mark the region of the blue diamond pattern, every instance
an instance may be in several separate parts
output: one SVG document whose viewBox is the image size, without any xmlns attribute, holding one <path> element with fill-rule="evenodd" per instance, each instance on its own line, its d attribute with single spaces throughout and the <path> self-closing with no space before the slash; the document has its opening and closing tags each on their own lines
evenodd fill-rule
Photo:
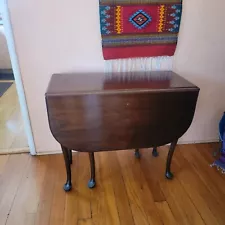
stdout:
<svg viewBox="0 0 225 225">
<path fill-rule="evenodd" d="M 151 16 L 147 14 L 147 13 L 142 10 L 139 10 L 135 12 L 129 19 L 129 20 L 136 28 L 141 29 L 142 29 L 148 25 L 146 24 L 149 24 L 152 20 Z"/>
</svg>

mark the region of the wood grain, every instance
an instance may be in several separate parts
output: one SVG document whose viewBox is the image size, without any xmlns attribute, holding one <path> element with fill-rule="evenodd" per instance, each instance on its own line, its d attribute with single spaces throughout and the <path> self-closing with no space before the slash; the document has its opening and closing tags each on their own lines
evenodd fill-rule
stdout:
<svg viewBox="0 0 225 225">
<path fill-rule="evenodd" d="M 16 224 L 18 225 L 29 224 L 36 220 L 35 219 L 40 199 L 41 190 L 43 185 L 47 167 L 49 161 L 49 157 L 40 157 L 37 159 L 33 157 L 29 157 L 28 165 L 23 175 L 22 179 L 18 188 L 16 197 L 13 204 L 10 212 L 10 216 L 8 219 L 7 224 L 10 225 Z"/>
<path fill-rule="evenodd" d="M 77 201 L 79 197 L 77 189 L 78 185 L 77 183 L 78 179 L 78 154 L 75 154 L 73 157 L 73 167 L 72 165 L 73 171 L 73 180 L 72 178 L 73 185 L 73 189 L 68 193 L 64 193 L 66 197 L 65 207 L 64 216 L 64 221 L 63 225 L 66 225 L 77 224 L 78 218 L 78 201 Z M 60 185 L 60 186 L 63 192 L 63 190 L 62 185 Z M 64 174 L 66 173 L 64 169 Z M 64 183 L 64 179 L 60 181 L 63 181 Z"/>
<path fill-rule="evenodd" d="M 54 167 L 56 175 L 55 180 L 54 188 L 51 190 L 53 193 L 53 197 L 50 215 L 49 224 L 52 225 L 59 225 L 63 224 L 64 220 L 64 211 L 65 207 L 66 197 L 65 193 L 62 192 L 62 188 L 60 184 L 59 184 L 62 179 L 63 179 L 65 175 L 63 170 L 61 169 L 60 168 L 64 166 L 63 162 L 60 155 L 57 155 L 55 158 L 54 162 L 57 167 Z"/>
<path fill-rule="evenodd" d="M 165 201 L 161 201 L 163 202 L 157 202 L 155 203 L 160 215 L 163 222 L 163 224 L 172 225 L 176 225 L 177 223 L 169 206 L 167 202 Z"/>
<path fill-rule="evenodd" d="M 90 172 L 88 154 L 84 153 L 73 153 L 73 189 L 68 193 L 64 193 L 62 186 L 65 173 L 63 155 L 55 155 L 31 157 L 25 154 L 5 156 L 0 155 L 0 225 L 7 225 L 90 225 L 149 225 L 153 224 L 184 225 L 199 225 L 203 224 L 224 225 L 225 221 L 224 207 L 225 197 L 223 188 L 225 184 L 225 176 L 208 165 L 214 160 L 211 153 L 214 147 L 210 144 L 200 144 L 198 145 L 179 145 L 173 159 L 173 169 L 176 175 L 175 179 L 168 181 L 163 177 L 165 166 L 164 162 L 167 155 L 168 146 L 160 147 L 158 158 L 152 157 L 150 149 L 141 149 L 141 159 L 135 159 L 133 151 L 107 152 L 96 153 L 96 167 L 97 183 L 95 188 L 91 190 L 86 187 Z"/>
<path fill-rule="evenodd" d="M 77 198 L 78 204 L 78 220 L 81 219 L 87 219 L 91 218 L 91 203 L 90 199 L 91 195 L 91 191 L 88 187 L 87 189 L 87 183 L 89 179 L 90 175 L 89 161 L 89 157 L 88 154 L 80 153 L 78 155 L 78 161 L 76 167 L 77 168 L 78 166 L 78 171 L 77 171 L 79 175 L 78 178 L 78 200 Z"/>
<path fill-rule="evenodd" d="M 9 219 L 9 212 L 10 214 L 12 208 L 15 201 L 15 196 L 17 195 L 18 189 L 22 183 L 21 182 L 24 175 L 24 174 L 28 169 L 27 165 L 30 158 L 28 154 L 23 154 L 21 155 L 12 155 L 10 156 L 0 177 L 0 224 L 6 224 L 6 223 Z"/>
<path fill-rule="evenodd" d="M 0 158 L 0 176 L 2 174 L 5 167 L 6 162 L 7 163 L 9 156 L 10 155 L 2 155 Z"/>
<path fill-rule="evenodd" d="M 125 225 L 129 224 L 130 225 L 134 225 L 134 222 L 132 212 L 130 206 L 130 202 L 128 198 L 127 193 L 125 186 L 124 179 L 121 173 L 120 168 L 121 168 L 118 159 L 118 154 L 114 152 L 110 152 L 107 156 L 106 160 L 110 163 L 106 163 L 107 168 L 106 169 L 110 171 L 110 178 L 114 191 L 116 204 L 118 212 L 120 223 L 121 225 Z"/>
<path fill-rule="evenodd" d="M 153 78 L 153 73 L 148 76 L 144 72 L 124 73 L 116 73 L 111 76 L 103 73 L 89 74 L 63 74 L 53 75 L 50 81 L 46 94 L 46 102 L 49 125 L 52 134 L 57 141 L 66 148 L 73 149 L 84 152 L 88 152 L 120 150 L 135 148 L 144 148 L 163 145 L 173 142 L 184 134 L 191 124 L 195 111 L 196 104 L 199 92 L 199 88 L 173 72 L 161 71 L 156 71 L 154 76 L 159 78 Z"/>
<path fill-rule="evenodd" d="M 135 223 L 142 224 L 139 221 L 141 216 L 142 217 L 144 224 L 163 224 L 161 220 L 158 212 L 154 203 L 153 197 L 151 192 L 149 188 L 148 187 L 146 180 L 140 167 L 140 161 L 139 161 L 134 157 L 132 153 L 129 156 L 125 151 L 121 153 L 120 162 L 120 164 L 126 188 L 128 192 L 128 194 L 129 200 L 131 205 Z"/>
<path fill-rule="evenodd" d="M 26 137 L 22 118 L 19 103 L 18 97 L 16 89 L 15 83 L 11 85 L 11 86 L 0 98 L 0 154 L 4 154 L 12 152 L 21 151 L 29 152 L 27 141 Z"/>
<path fill-rule="evenodd" d="M 111 178 L 111 174 L 109 169 L 103 169 L 104 166 L 106 161 L 108 161 L 107 159 L 107 155 L 105 154 L 98 154 L 100 171 L 100 181 L 97 183 L 101 185 L 101 190 L 103 191 L 103 195 L 104 213 L 105 214 L 104 216 L 105 224 L 109 225 L 120 224 L 119 219 L 119 214 L 117 208 L 116 200 L 113 185 L 110 178 Z"/>
<path fill-rule="evenodd" d="M 46 167 L 47 172 L 46 172 L 44 177 L 43 184 L 40 191 L 40 198 L 36 215 L 36 225 L 38 225 L 49 224 L 50 220 L 51 212 L 52 209 L 54 209 L 53 204 L 54 192 L 56 183 L 57 175 L 57 157 L 54 158 L 50 157 L 48 162 L 47 165 L 47 169 Z"/>
</svg>

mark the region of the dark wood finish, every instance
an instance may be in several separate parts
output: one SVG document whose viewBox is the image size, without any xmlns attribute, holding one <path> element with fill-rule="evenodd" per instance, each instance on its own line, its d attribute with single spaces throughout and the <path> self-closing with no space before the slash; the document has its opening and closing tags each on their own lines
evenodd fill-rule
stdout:
<svg viewBox="0 0 225 225">
<path fill-rule="evenodd" d="M 166 178 L 171 179 L 173 178 L 173 173 L 171 171 L 171 163 L 175 148 L 176 148 L 177 143 L 178 139 L 175 140 L 171 143 L 170 148 L 168 154 L 166 166 L 166 172 L 165 174 Z"/>
<path fill-rule="evenodd" d="M 139 149 L 135 149 L 135 152 L 134 153 L 136 158 L 140 158 L 141 156 Z"/>
<path fill-rule="evenodd" d="M 116 73 L 109 75 L 101 74 L 58 74 L 52 76 L 46 95 L 47 108 L 50 128 L 53 135 L 58 142 L 69 149 L 73 149 L 84 152 L 92 152 L 131 149 L 146 148 L 158 146 L 173 142 L 183 135 L 189 127 L 192 121 L 194 114 L 199 91 L 199 88 L 172 72 L 137 72 L 133 73 Z M 169 161 L 171 164 L 172 157 Z"/>
<path fill-rule="evenodd" d="M 165 90 L 169 90 L 179 88 L 197 88 L 196 86 L 175 73 L 170 71 L 158 71 L 156 72 L 146 72 L 118 73 L 108 74 L 100 73 L 60 74 L 56 74 L 52 75 L 47 91 L 46 96 L 60 95 L 77 95 L 98 93 L 99 94 L 128 92 L 129 90 L 133 92 L 148 91 Z"/>
<path fill-rule="evenodd" d="M 89 152 L 89 156 L 91 168 L 91 178 L 88 183 L 88 187 L 91 188 L 95 187 L 95 165 L 94 153 L 93 152 Z"/>
<path fill-rule="evenodd" d="M 152 154 L 152 156 L 157 157 L 159 155 L 157 149 L 157 147 L 153 147 Z"/>
<path fill-rule="evenodd" d="M 61 145 L 61 146 L 63 153 L 65 164 L 67 177 L 66 182 L 64 185 L 64 190 L 66 191 L 70 191 L 72 187 L 71 176 L 71 168 L 70 163 L 71 165 L 69 154 L 69 149 Z"/>
<path fill-rule="evenodd" d="M 72 150 L 69 150 L 68 155 L 70 164 L 74 163 L 73 162 L 72 157 Z"/>
</svg>

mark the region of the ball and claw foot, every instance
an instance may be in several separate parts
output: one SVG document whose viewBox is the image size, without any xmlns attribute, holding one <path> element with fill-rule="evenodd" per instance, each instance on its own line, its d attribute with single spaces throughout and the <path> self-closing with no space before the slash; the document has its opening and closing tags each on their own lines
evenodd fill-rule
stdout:
<svg viewBox="0 0 225 225">
<path fill-rule="evenodd" d="M 63 189 L 65 190 L 63 191 L 69 192 L 72 188 L 72 184 L 70 182 L 66 182 L 68 183 L 65 183 Z"/>
<path fill-rule="evenodd" d="M 135 153 L 134 154 L 137 159 L 141 158 L 141 154 L 140 154 L 139 150 L 135 150 Z"/>
<path fill-rule="evenodd" d="M 95 187 L 96 183 L 94 179 L 90 179 L 88 183 L 88 188 L 92 189 L 93 188 Z"/>
<path fill-rule="evenodd" d="M 165 173 L 166 178 L 170 180 L 173 179 L 173 175 L 174 177 L 173 173 L 169 172 L 171 171 L 166 171 L 166 175 Z"/>
<path fill-rule="evenodd" d="M 158 150 L 157 152 L 157 148 L 153 148 L 152 155 L 154 157 L 158 157 L 159 155 Z"/>
</svg>

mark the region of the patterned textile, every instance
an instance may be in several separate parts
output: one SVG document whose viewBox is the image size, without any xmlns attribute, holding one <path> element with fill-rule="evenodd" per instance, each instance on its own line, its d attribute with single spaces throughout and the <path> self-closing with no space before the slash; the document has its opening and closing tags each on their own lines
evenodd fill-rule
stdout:
<svg viewBox="0 0 225 225">
<path fill-rule="evenodd" d="M 222 144 L 222 148 L 220 150 L 221 153 L 219 159 L 217 160 L 212 164 L 211 163 L 212 168 L 214 166 L 216 166 L 219 171 L 220 169 L 222 173 L 225 174 L 225 112 L 224 112 L 222 117 L 219 123 L 219 140 L 220 140 Z"/>
<path fill-rule="evenodd" d="M 100 0 L 100 19 L 102 39 L 103 55 L 105 59 L 129 58 L 134 57 L 143 57 L 173 55 L 175 51 L 181 18 L 182 6 L 181 0 Z"/>
<path fill-rule="evenodd" d="M 211 163 L 211 167 L 216 166 L 219 171 L 220 169 L 222 173 L 225 174 L 225 131 L 223 135 L 223 140 L 222 145 L 221 154 L 218 160 L 216 160 L 212 165 Z"/>
</svg>

